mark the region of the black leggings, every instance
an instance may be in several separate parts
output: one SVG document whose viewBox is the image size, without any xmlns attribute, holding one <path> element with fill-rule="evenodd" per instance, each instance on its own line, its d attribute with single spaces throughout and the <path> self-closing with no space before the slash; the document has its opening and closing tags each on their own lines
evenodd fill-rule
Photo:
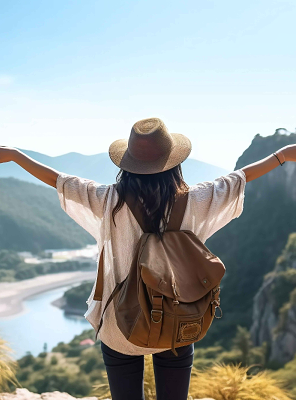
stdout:
<svg viewBox="0 0 296 400">
<path fill-rule="evenodd" d="M 177 348 L 178 357 L 173 354 L 171 350 L 153 354 L 153 360 L 157 400 L 187 400 L 190 379 L 194 355 L 194 344 Z M 133 356 L 127 355 L 114 351 L 101 341 L 101 348 L 108 377 L 112 400 L 144 400 L 144 387 L 143 383 L 144 371 L 144 356 Z"/>
</svg>

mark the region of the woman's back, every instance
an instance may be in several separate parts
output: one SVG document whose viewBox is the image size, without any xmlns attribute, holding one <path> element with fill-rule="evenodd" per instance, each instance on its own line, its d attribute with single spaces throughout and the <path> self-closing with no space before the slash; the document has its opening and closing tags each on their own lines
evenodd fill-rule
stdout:
<svg viewBox="0 0 296 400">
<path fill-rule="evenodd" d="M 134 250 L 143 232 L 130 209 L 125 202 L 115 217 L 116 227 L 113 221 L 112 212 L 118 201 L 119 195 L 114 185 L 101 185 L 95 182 L 69 175 L 61 174 L 57 180 L 57 189 L 62 208 L 97 240 L 99 255 L 104 244 L 104 288 L 103 297 L 101 302 L 93 300 L 94 288 L 89 298 L 89 309 L 85 315 L 88 320 L 96 329 L 106 302 L 117 282 L 121 282 L 127 276 L 132 259 Z M 188 201 L 183 220 L 180 230 L 191 230 L 203 243 L 218 230 L 235 218 L 239 217 L 243 209 L 244 194 L 246 179 L 243 170 L 236 170 L 225 176 L 222 176 L 211 182 L 207 181 L 189 187 Z M 109 306 L 107 310 L 99 337 L 107 345 L 117 351 L 127 354 L 150 354 L 164 350 L 138 348 L 126 340 L 117 326 L 114 313 L 114 308 Z"/>
</svg>

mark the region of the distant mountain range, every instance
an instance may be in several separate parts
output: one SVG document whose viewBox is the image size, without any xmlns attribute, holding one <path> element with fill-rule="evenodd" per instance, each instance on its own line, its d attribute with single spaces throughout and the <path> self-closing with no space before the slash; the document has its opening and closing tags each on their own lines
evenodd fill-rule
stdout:
<svg viewBox="0 0 296 400">
<path fill-rule="evenodd" d="M 93 180 L 99 183 L 106 184 L 111 184 L 115 182 L 119 170 L 110 159 L 108 153 L 102 153 L 89 156 L 74 152 L 55 157 L 51 157 L 44 154 L 28 150 L 19 149 L 30 157 L 61 172 Z M 204 181 L 211 181 L 230 172 L 225 169 L 203 162 L 189 158 L 182 163 L 182 169 L 184 178 L 188 185 L 192 185 Z M 0 165 L 0 177 L 12 177 L 29 182 L 43 184 L 41 182 L 13 162 Z"/>
</svg>

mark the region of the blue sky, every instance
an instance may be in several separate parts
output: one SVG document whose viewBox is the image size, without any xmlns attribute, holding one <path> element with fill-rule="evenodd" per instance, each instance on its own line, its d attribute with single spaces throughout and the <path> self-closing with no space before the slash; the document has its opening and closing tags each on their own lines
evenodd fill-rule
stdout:
<svg viewBox="0 0 296 400">
<path fill-rule="evenodd" d="M 0 114 L 1 144 L 43 152 L 52 156 L 74 151 L 89 155 L 106 151 L 113 139 L 128 138 L 132 124 L 140 119 L 157 116 L 163 120 L 171 132 L 183 133 L 190 138 L 193 146 L 192 157 L 233 171 L 237 159 L 250 144 L 254 136 L 259 133 L 263 136 L 273 134 L 276 128 L 282 127 L 295 132 L 296 79 L 295 30 L 296 0 L 250 0 L 246 2 L 214 0 L 195 1 L 153 0 L 146 1 L 40 0 L 0 0 Z"/>
</svg>

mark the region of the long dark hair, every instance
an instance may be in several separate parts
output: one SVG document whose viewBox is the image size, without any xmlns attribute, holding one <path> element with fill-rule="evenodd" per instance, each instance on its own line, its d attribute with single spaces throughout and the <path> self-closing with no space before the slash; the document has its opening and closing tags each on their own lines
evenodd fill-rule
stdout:
<svg viewBox="0 0 296 400">
<path fill-rule="evenodd" d="M 119 195 L 119 199 L 112 212 L 113 221 L 116 227 L 115 219 L 115 215 L 123 206 L 127 192 L 131 193 L 135 198 L 141 202 L 146 212 L 143 216 L 145 226 L 149 227 L 149 231 L 154 232 L 162 239 L 162 233 L 160 230 L 160 222 L 162 221 L 164 231 L 168 223 L 168 217 L 174 203 L 178 196 L 185 194 L 189 190 L 189 186 L 185 183 L 182 172 L 181 163 L 173 168 L 163 172 L 152 174 L 137 174 L 128 172 L 121 169 L 116 177 L 117 189 Z"/>
</svg>

